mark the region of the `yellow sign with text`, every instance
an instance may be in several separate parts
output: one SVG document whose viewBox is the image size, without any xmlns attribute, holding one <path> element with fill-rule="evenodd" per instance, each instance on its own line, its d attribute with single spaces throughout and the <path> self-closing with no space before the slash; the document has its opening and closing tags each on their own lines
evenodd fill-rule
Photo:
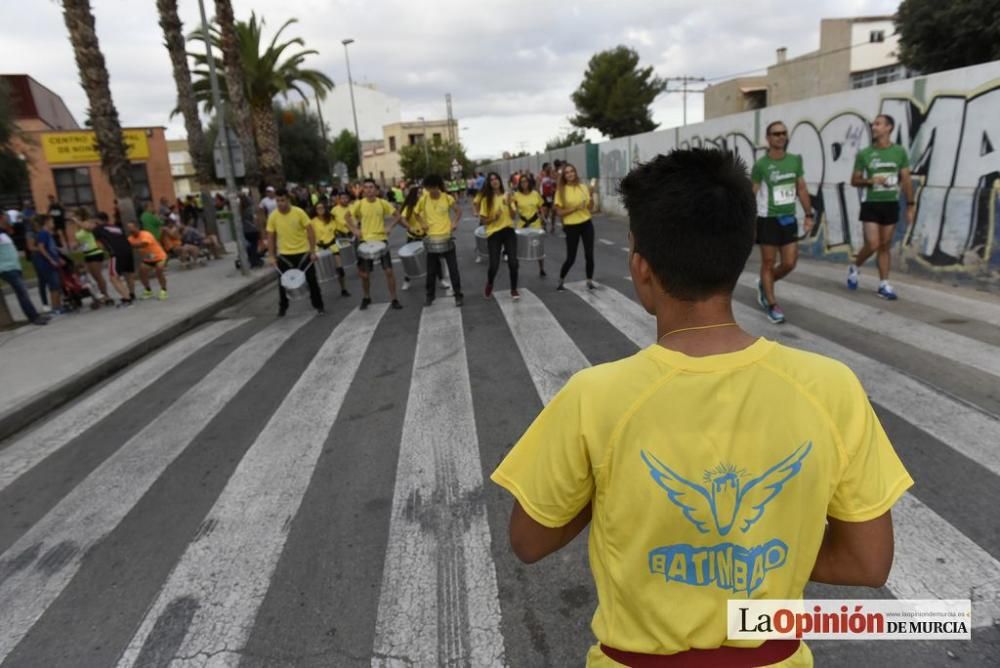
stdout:
<svg viewBox="0 0 1000 668">
<path fill-rule="evenodd" d="M 91 131 L 44 133 L 40 138 L 46 160 L 49 164 L 90 163 L 100 163 L 100 156 L 97 148 L 95 132 Z M 140 160 L 149 158 L 149 147 L 145 129 L 130 129 L 122 131 L 127 149 L 127 159 L 132 160 Z"/>
</svg>

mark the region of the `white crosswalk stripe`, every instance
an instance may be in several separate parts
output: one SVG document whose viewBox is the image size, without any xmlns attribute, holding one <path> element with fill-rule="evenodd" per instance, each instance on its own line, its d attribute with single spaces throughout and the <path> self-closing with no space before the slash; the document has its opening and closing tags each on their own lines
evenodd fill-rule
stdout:
<svg viewBox="0 0 1000 668">
<path fill-rule="evenodd" d="M 0 452 L 0 492 L 25 472 L 59 450 L 76 437 L 112 413 L 135 394 L 152 385 L 170 370 L 174 369 L 207 344 L 247 321 L 246 319 L 232 319 L 213 323 L 169 345 L 142 361 L 130 367 L 123 373 L 56 416 L 48 419 L 38 428 L 23 436 Z"/>
<path fill-rule="evenodd" d="M 933 326 L 897 315 L 888 310 L 877 309 L 854 300 L 784 281 L 780 287 L 782 300 L 808 307 L 823 303 L 825 313 L 848 324 L 913 346 L 921 350 L 952 359 L 996 376 L 1000 376 L 1000 348 Z M 739 280 L 740 285 L 755 288 L 757 278 L 745 272 Z"/>
<path fill-rule="evenodd" d="M 500 627 L 500 609 L 482 493 L 483 481 L 460 309 L 450 306 L 440 305 L 422 311 L 400 449 L 374 647 L 372 667 L 456 665 L 489 666 L 504 665 L 504 645 Z"/>
<path fill-rule="evenodd" d="M 125 444 L 65 497 L 60 503 L 3 554 L 4 560 L 17 562 L 22 568 L 8 576 L 0 585 L 0 655 L 1 662 L 64 588 L 79 569 L 87 550 L 116 526 L 170 464 L 233 396 L 307 320 L 287 318 L 263 330 L 229 355 L 205 378 L 192 388 Z"/>
<path fill-rule="evenodd" d="M 192 600 L 198 605 L 176 655 L 193 657 L 185 661 L 175 660 L 174 665 L 202 665 L 206 656 L 212 656 L 212 665 L 237 665 L 241 657 L 237 649 L 245 644 L 258 608 L 265 595 L 287 533 L 288 524 L 294 518 L 318 458 L 363 355 L 386 308 L 383 303 L 366 311 L 354 311 L 333 331 L 241 461 L 205 521 L 203 530 L 183 555 L 120 661 L 118 666 L 147 665 L 142 656 L 143 647 L 161 616 L 178 601 Z"/>
</svg>

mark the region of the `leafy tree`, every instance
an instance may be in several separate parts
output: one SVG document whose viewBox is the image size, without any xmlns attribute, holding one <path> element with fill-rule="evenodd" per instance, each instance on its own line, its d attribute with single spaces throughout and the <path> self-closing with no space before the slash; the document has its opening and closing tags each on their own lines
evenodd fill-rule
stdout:
<svg viewBox="0 0 1000 668">
<path fill-rule="evenodd" d="M 561 148 L 569 147 L 585 143 L 586 139 L 585 134 L 583 130 L 573 130 L 563 136 L 558 136 L 547 143 L 545 147 L 545 151 L 549 151 Z"/>
<path fill-rule="evenodd" d="M 570 122 L 578 128 L 594 128 L 612 138 L 654 130 L 659 125 L 651 120 L 650 104 L 666 87 L 666 82 L 654 75 L 652 67 L 639 68 L 639 55 L 629 47 L 619 46 L 613 49 L 597 53 L 590 60 L 582 82 L 578 88 L 571 96 L 578 113 Z"/>
<path fill-rule="evenodd" d="M 1000 4 L 994 0 L 905 0 L 900 4 L 895 20 L 896 29 L 900 36 L 899 59 L 906 67 L 926 74 L 983 63 L 1000 59 Z"/>
<path fill-rule="evenodd" d="M 330 158 L 332 163 L 342 162 L 348 167 L 348 174 L 357 175 L 358 161 L 358 144 L 357 137 L 347 129 L 343 129 L 330 145 Z"/>
<path fill-rule="evenodd" d="M 304 109 L 284 108 L 275 103 L 274 112 L 279 133 L 279 145 L 286 178 L 297 183 L 317 182 L 322 180 L 330 181 L 331 169 L 327 148 L 322 137 L 322 131 L 319 118 L 316 114 Z"/>
<path fill-rule="evenodd" d="M 0 81 L 0 193 L 20 195 L 27 187 L 29 178 L 25 163 L 12 148 L 10 144 L 13 137 L 19 137 L 24 140 L 14 120 L 14 110 L 9 88 L 5 82 Z"/>
<path fill-rule="evenodd" d="M 460 144 L 449 142 L 428 142 L 426 154 L 424 145 L 419 143 L 402 147 L 399 152 L 400 156 L 400 166 L 405 178 L 410 179 L 420 178 L 428 174 L 435 173 L 446 179 L 450 178 L 452 160 L 457 159 L 462 167 L 464 174 L 469 174 L 472 170 L 472 162 L 466 157 L 464 149 Z"/>
</svg>

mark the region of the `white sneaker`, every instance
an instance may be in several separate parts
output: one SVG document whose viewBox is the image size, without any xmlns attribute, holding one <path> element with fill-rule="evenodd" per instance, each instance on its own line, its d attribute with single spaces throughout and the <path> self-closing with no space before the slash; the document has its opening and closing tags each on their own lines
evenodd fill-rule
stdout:
<svg viewBox="0 0 1000 668">
<path fill-rule="evenodd" d="M 409 290 L 410 286 L 410 280 L 405 278 L 400 289 L 405 290 L 403 291 Z"/>
<path fill-rule="evenodd" d="M 48 305 L 42 305 L 41 309 L 43 313 L 50 313 L 52 308 Z"/>
<path fill-rule="evenodd" d="M 443 278 L 439 280 L 439 284 L 441 288 L 446 289 L 450 288 L 451 284 L 449 280 L 444 278 Z"/>
</svg>

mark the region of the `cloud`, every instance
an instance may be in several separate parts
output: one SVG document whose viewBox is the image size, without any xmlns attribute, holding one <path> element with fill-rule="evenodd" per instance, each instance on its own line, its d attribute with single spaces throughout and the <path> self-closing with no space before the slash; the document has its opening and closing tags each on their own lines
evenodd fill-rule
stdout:
<svg viewBox="0 0 1000 668">
<path fill-rule="evenodd" d="M 444 117 L 444 93 L 452 93 L 455 114 L 465 128 L 461 135 L 471 155 L 494 155 L 526 144 L 528 150 L 541 150 L 546 140 L 566 132 L 567 118 L 575 113 L 570 97 L 594 52 L 624 44 L 638 50 L 642 64 L 652 66 L 660 77 L 688 75 L 711 79 L 773 64 L 777 46 L 787 46 L 791 57 L 817 48 L 820 17 L 894 13 L 898 0 L 822 0 L 806 5 L 789 0 L 717 1 L 588 0 L 570 3 L 511 1 L 486 9 L 455 0 L 414 3 L 400 0 L 233 0 L 236 17 L 246 19 L 252 10 L 266 19 L 269 36 L 290 16 L 300 19 L 284 35 L 301 37 L 320 53 L 307 64 L 326 73 L 339 85 L 346 85 L 342 38 L 355 38 L 349 50 L 354 79 L 376 83 L 379 89 L 402 100 L 403 119 Z M 176 93 L 153 2 L 104 2 L 93 2 L 99 39 L 110 71 L 112 95 L 125 125 L 166 125 L 171 136 L 184 136 L 180 118 L 169 119 Z M 9 28 L 0 44 L 5 72 L 26 72 L 61 95 L 81 122 L 87 107 L 58 2 L 33 2 L 29 13 L 17 2 L 0 2 L 0 21 Z M 653 104 L 653 116 L 666 127 L 681 123 L 681 95 L 661 95 Z M 179 2 L 186 33 L 199 25 L 197 2 Z M 689 123 L 701 118 L 701 97 L 693 94 L 688 101 Z"/>
</svg>

